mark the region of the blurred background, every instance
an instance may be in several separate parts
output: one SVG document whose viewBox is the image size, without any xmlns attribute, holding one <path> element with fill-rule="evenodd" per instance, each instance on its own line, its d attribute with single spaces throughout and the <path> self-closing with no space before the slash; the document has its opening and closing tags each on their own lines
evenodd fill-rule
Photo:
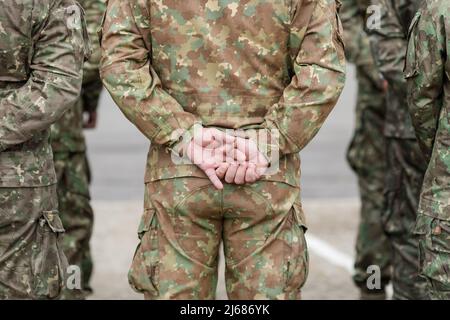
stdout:
<svg viewBox="0 0 450 320">
<path fill-rule="evenodd" d="M 310 258 L 310 270 L 308 279 L 303 291 L 303 299 L 358 299 L 358 291 L 352 282 L 354 246 L 359 218 L 359 200 L 356 179 L 346 162 L 345 155 L 354 127 L 354 112 L 356 96 L 356 83 L 353 66 L 349 66 L 346 86 L 339 102 L 314 140 L 301 152 L 302 162 L 302 198 L 308 225 L 307 235 Z M 101 99 L 98 128 L 93 131 L 87 131 L 88 151 L 93 177 L 91 192 L 95 214 L 95 224 L 92 242 L 92 248 L 95 267 L 92 285 L 95 292 L 91 299 L 142 299 L 142 296 L 133 292 L 127 283 L 127 273 L 138 241 L 136 233 L 143 206 L 143 178 L 149 142 L 121 113 L 105 90 Z M 217 298 L 226 300 L 226 295 L 223 282 L 223 260 Z"/>
</svg>

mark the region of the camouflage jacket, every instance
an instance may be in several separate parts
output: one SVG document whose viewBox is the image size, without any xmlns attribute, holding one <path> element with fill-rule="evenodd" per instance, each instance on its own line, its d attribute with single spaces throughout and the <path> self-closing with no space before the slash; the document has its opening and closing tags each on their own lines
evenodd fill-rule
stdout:
<svg viewBox="0 0 450 320">
<path fill-rule="evenodd" d="M 149 153 L 146 181 L 182 176 L 206 177 L 199 169 L 191 164 L 174 165 L 167 147 L 175 143 L 182 132 L 197 123 L 207 126 L 240 129 L 278 130 L 281 159 L 278 172 L 267 178 L 299 185 L 299 151 L 313 138 L 336 103 L 345 82 L 345 60 L 340 21 L 337 15 L 335 0 L 229 0 L 225 1 L 211 0 L 146 0 L 109 0 L 103 28 L 101 74 L 105 86 L 128 119 L 153 143 Z"/>
<path fill-rule="evenodd" d="M 403 75 L 407 43 L 408 28 L 422 0 L 370 0 L 380 11 L 380 26 L 374 26 L 369 30 L 371 37 L 373 52 L 378 68 L 389 84 L 389 95 L 386 115 L 385 134 L 390 137 L 414 139 L 415 137 L 406 101 L 406 82 Z"/>
<path fill-rule="evenodd" d="M 405 72 L 408 84 L 408 103 L 419 143 L 429 164 L 424 180 L 419 209 L 422 213 L 441 219 L 450 220 L 450 2 L 446 0 L 428 0 L 416 16 L 411 27 L 411 34 L 408 46 L 407 62 Z"/>
<path fill-rule="evenodd" d="M 29 187 L 50 185 L 56 182 L 51 149 L 48 142 L 50 125 L 58 119 L 76 100 L 80 91 L 82 80 L 81 68 L 84 57 L 83 31 L 77 3 L 72 0 L 2 0 L 0 14 L 0 187 Z"/>
<path fill-rule="evenodd" d="M 370 5 L 370 0 L 342 0 L 342 6 L 340 10 L 340 16 L 342 21 L 344 32 L 344 41 L 346 46 L 345 50 L 346 56 L 348 61 L 354 63 L 374 84 L 380 88 L 382 87 L 382 77 L 375 65 L 371 50 L 369 37 L 366 31 L 366 20 L 368 16 L 368 9 Z"/>
<path fill-rule="evenodd" d="M 89 37 L 89 42 L 91 49 L 91 54 L 89 59 L 84 63 L 83 72 L 83 84 L 80 97 L 74 107 L 69 109 L 58 122 L 52 126 L 51 137 L 51 144 L 54 152 L 82 152 L 86 148 L 82 125 L 83 123 L 83 111 L 95 111 L 97 108 L 101 91 L 103 87 L 99 74 L 99 64 L 101 55 L 97 32 L 99 28 L 106 7 L 105 0 L 77 0 L 83 8 Z"/>
</svg>

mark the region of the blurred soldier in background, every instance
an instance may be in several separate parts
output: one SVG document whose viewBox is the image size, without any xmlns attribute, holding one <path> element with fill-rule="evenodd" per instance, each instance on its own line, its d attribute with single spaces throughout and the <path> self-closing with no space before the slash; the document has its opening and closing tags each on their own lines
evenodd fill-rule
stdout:
<svg viewBox="0 0 450 320">
<path fill-rule="evenodd" d="M 386 165 L 386 153 L 385 139 L 383 134 L 386 106 L 386 89 L 387 84 L 378 71 L 371 53 L 369 38 L 365 30 L 367 8 L 370 4 L 370 0 L 343 0 L 340 14 L 344 29 L 344 36 L 347 60 L 355 64 L 358 84 L 358 93 L 356 109 L 356 121 L 355 132 L 347 154 L 348 162 L 357 175 L 361 199 L 361 208 L 359 229 L 356 245 L 356 256 L 354 282 L 360 289 L 362 299 L 386 299 L 385 287 L 390 280 L 391 268 L 391 246 L 382 228 L 381 219 L 384 207 L 384 192 Z M 371 274 L 367 268 L 372 265 L 379 266 L 381 273 L 381 287 L 372 289 L 367 287 L 367 279 Z"/>
<path fill-rule="evenodd" d="M 2 2 L 0 9 L 0 298 L 5 299 L 35 298 L 39 299 L 54 298 L 60 294 L 67 266 L 67 261 L 61 249 L 60 235 L 64 230 L 58 214 L 58 206 L 55 186 L 56 180 L 51 147 L 49 143 L 50 126 L 70 107 L 74 104 L 79 95 L 82 82 L 82 65 L 86 51 L 84 35 L 86 31 L 82 23 L 82 12 L 73 0 L 11 0 Z"/>
<path fill-rule="evenodd" d="M 78 0 L 85 12 L 85 16 L 92 52 L 90 59 L 84 63 L 83 82 L 81 96 L 74 107 L 67 111 L 57 123 L 51 127 L 51 143 L 54 155 L 55 166 L 58 182 L 57 189 L 60 214 L 66 232 L 63 238 L 63 249 L 68 259 L 70 265 L 78 266 L 81 270 L 81 290 L 76 289 L 64 290 L 62 298 L 67 299 L 82 299 L 92 292 L 89 283 L 93 267 L 89 244 L 92 232 L 94 219 L 90 199 L 89 187 L 90 175 L 86 152 L 85 138 L 83 132 L 83 127 L 89 129 L 96 127 L 97 109 L 102 86 L 98 68 L 101 55 L 97 32 L 100 25 L 106 6 L 103 0 Z M 86 115 L 86 120 L 82 117 Z"/>
<path fill-rule="evenodd" d="M 336 103 L 345 83 L 345 61 L 341 27 L 334 0 L 257 1 L 237 1 L 109 0 L 103 31 L 101 72 L 105 86 L 124 114 L 151 142 L 145 179 L 146 183 L 145 209 L 139 229 L 140 244 L 136 250 L 129 276 L 130 284 L 148 299 L 214 299 L 217 280 L 219 244 L 224 240 L 227 292 L 230 299 L 300 299 L 300 290 L 307 278 L 308 256 L 304 235 L 305 223 L 300 201 L 300 164 L 299 153 L 318 131 Z M 256 155 L 257 162 L 221 162 L 219 168 L 207 153 L 217 151 L 220 147 L 208 148 L 209 139 L 196 139 L 196 130 L 223 146 L 243 152 L 246 161 Z M 253 138 L 243 139 L 217 129 L 239 129 L 244 136 L 251 128 L 264 135 L 274 135 L 274 147 L 269 158 L 261 155 L 265 150 Z M 192 160 L 191 150 L 200 152 L 199 162 L 174 163 L 170 150 L 176 150 L 180 143 L 187 147 L 181 149 Z M 254 169 L 268 169 L 268 159 L 271 163 L 272 173 L 256 177 Z M 184 133 L 194 130 L 194 139 L 185 139 Z"/>
<path fill-rule="evenodd" d="M 417 14 L 411 27 L 412 31 L 409 41 L 405 73 L 408 83 L 408 99 L 410 111 L 418 140 L 428 165 L 423 184 L 418 211 L 419 211 L 415 232 L 420 236 L 420 255 L 421 275 L 427 279 L 427 288 L 432 299 L 450 299 L 450 138 L 450 2 L 446 0 L 429 0 L 424 3 L 422 10 Z"/>
<path fill-rule="evenodd" d="M 394 288 L 394 299 L 423 299 L 427 297 L 425 289 L 425 281 L 418 276 L 418 239 L 413 234 L 417 213 L 418 202 L 426 164 L 416 139 L 408 110 L 406 95 L 406 81 L 403 74 L 407 44 L 408 28 L 420 4 L 420 0 L 371 0 L 381 14 L 380 25 L 369 26 L 374 57 L 378 67 L 383 76 L 388 82 L 388 99 L 384 132 L 387 145 L 386 152 L 387 156 L 386 189 L 386 208 L 382 219 L 385 231 L 388 236 L 393 248 L 393 269 L 392 280 Z"/>
</svg>

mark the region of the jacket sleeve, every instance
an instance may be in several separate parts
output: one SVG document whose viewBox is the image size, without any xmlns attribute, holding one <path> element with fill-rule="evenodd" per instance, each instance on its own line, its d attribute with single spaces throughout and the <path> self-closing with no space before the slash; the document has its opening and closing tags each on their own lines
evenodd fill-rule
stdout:
<svg viewBox="0 0 450 320">
<path fill-rule="evenodd" d="M 387 81 L 389 85 L 396 95 L 402 97 L 406 97 L 406 82 L 403 74 L 407 43 L 406 41 L 407 37 L 398 15 L 390 0 L 371 0 L 381 11 L 380 24 L 377 28 L 370 29 L 370 39 L 372 46 L 372 51 L 379 71 Z"/>
<path fill-rule="evenodd" d="M 56 122 L 65 111 L 74 104 L 80 93 L 82 81 L 82 65 L 84 58 L 84 44 L 82 20 L 79 15 L 80 11 L 72 9 L 76 6 L 61 5 L 59 1 L 58 8 L 50 8 L 49 15 L 45 23 L 39 26 L 34 43 L 34 53 L 30 65 L 30 76 L 26 84 L 0 100 L 0 151 L 3 151 L 14 145 L 24 143 L 37 133 L 49 128 L 52 123 Z"/>
<path fill-rule="evenodd" d="M 106 7 L 105 0 L 87 0 L 80 3 L 84 6 L 87 28 L 89 36 L 89 41 L 92 53 L 89 59 L 84 63 L 83 70 L 83 84 L 82 89 L 83 109 L 86 111 L 94 111 L 97 109 L 100 95 L 103 87 L 99 72 L 99 67 L 101 55 L 101 51 L 97 31 L 101 27 L 101 23 Z"/>
<path fill-rule="evenodd" d="M 174 145 L 185 131 L 201 121 L 198 117 L 191 113 L 186 112 L 180 104 L 164 89 L 158 76 L 151 64 L 150 22 L 148 20 L 148 15 L 137 1 L 110 0 L 107 7 L 107 11 L 103 25 L 101 42 L 102 56 L 100 69 L 103 82 L 113 99 L 127 118 L 153 143 L 169 146 Z"/>
<path fill-rule="evenodd" d="M 377 87 L 381 88 L 382 84 L 382 78 L 375 65 L 371 50 L 369 37 L 365 29 L 365 12 L 362 12 L 356 0 L 342 0 L 342 6 L 339 12 L 343 27 L 344 30 L 343 35 L 345 46 L 345 53 L 348 61 L 355 64 L 373 83 Z"/>
<path fill-rule="evenodd" d="M 302 41 L 300 49 L 292 55 L 293 67 L 293 73 L 290 84 L 285 88 L 279 102 L 273 105 L 268 111 L 263 126 L 270 131 L 276 130 L 279 137 L 278 146 L 280 156 L 292 153 L 297 153 L 305 147 L 316 134 L 337 102 L 345 82 L 345 62 L 344 47 L 341 35 L 342 30 L 337 12 L 335 0 L 315 0 L 308 3 L 313 6 L 312 14 L 307 13 L 307 8 L 298 8 L 294 16 L 291 31 L 291 43 Z"/>
<path fill-rule="evenodd" d="M 445 74 L 443 58 L 445 55 L 445 45 L 447 40 L 444 27 L 433 17 L 427 15 L 427 10 L 423 10 L 422 17 L 418 14 L 416 15 L 414 27 L 409 40 L 405 72 L 408 84 L 408 103 L 410 112 L 418 141 L 427 158 L 431 157 L 434 141 L 438 126 L 439 118 L 443 105 L 442 95 L 444 78 Z"/>
</svg>

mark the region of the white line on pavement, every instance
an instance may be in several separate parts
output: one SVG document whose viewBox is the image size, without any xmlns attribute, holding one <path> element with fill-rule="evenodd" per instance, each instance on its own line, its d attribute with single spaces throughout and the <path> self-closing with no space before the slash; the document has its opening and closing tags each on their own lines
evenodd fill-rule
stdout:
<svg viewBox="0 0 450 320">
<path fill-rule="evenodd" d="M 342 268 L 346 270 L 351 274 L 353 274 L 354 268 L 353 258 L 346 254 L 341 252 L 330 245 L 326 242 L 314 236 L 307 232 L 306 237 L 307 243 L 309 250 L 313 252 L 317 255 L 326 260 L 334 265 Z"/>
</svg>

